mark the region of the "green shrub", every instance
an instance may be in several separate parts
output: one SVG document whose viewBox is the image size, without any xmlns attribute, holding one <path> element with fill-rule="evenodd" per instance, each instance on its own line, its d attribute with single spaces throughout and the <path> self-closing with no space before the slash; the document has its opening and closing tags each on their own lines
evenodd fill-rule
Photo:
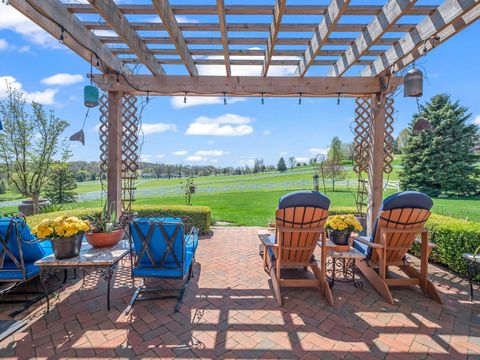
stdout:
<svg viewBox="0 0 480 360">
<path fill-rule="evenodd" d="M 133 206 L 133 211 L 137 212 L 139 217 L 158 217 L 167 214 L 175 216 L 188 216 L 192 219 L 194 224 L 200 231 L 200 233 L 204 234 L 209 232 L 211 223 L 211 212 L 210 208 L 204 206 L 164 205 L 166 206 L 145 205 Z M 31 228 L 44 219 L 64 215 L 82 217 L 94 216 L 100 214 L 102 208 L 84 208 L 82 209 L 74 209 L 35 215 L 27 217 L 27 222 Z"/>
<path fill-rule="evenodd" d="M 474 253 L 475 249 L 480 245 L 480 223 L 474 222 L 433 214 L 427 222 L 426 227 L 429 231 L 429 240 L 437 245 L 437 248 L 433 250 L 430 259 L 446 266 L 451 270 L 465 277 L 467 271 L 466 263 L 461 255 L 465 253 Z M 412 252 L 418 256 L 420 253 L 420 246 L 416 245 Z"/>
</svg>

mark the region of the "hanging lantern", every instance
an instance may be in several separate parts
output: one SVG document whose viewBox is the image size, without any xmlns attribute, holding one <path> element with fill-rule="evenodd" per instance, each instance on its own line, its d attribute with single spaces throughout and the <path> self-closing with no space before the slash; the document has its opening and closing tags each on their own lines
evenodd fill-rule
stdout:
<svg viewBox="0 0 480 360">
<path fill-rule="evenodd" d="M 412 69 L 408 71 L 404 78 L 404 97 L 421 97 L 423 94 L 423 74 L 420 70 L 416 68 L 412 68 Z"/>
<path fill-rule="evenodd" d="M 84 87 L 84 105 L 87 107 L 94 107 L 98 106 L 99 102 L 99 89 L 96 87 L 92 85 L 88 85 Z"/>
</svg>

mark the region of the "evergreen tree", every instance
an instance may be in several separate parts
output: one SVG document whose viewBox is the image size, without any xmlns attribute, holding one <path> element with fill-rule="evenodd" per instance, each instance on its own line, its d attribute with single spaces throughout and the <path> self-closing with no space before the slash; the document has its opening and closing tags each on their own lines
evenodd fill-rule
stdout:
<svg viewBox="0 0 480 360">
<path fill-rule="evenodd" d="M 421 108 L 419 113 L 415 114 L 409 127 L 409 133 L 403 149 L 402 168 L 400 175 L 401 188 L 421 191 L 435 197 L 442 193 L 467 195 L 478 192 L 480 183 L 478 177 L 480 173 L 476 166 L 479 157 L 474 153 L 475 143 L 478 136 L 478 125 L 466 123 L 471 115 L 467 113 L 468 109 L 457 102 L 452 102 L 449 96 L 445 94 L 440 94 L 435 96 Z M 426 119 L 433 125 L 431 129 L 414 132 L 413 127 L 420 118 Z"/>
<path fill-rule="evenodd" d="M 277 171 L 282 172 L 288 171 L 287 170 L 287 168 L 286 163 L 283 157 L 281 157 L 278 162 L 277 165 Z"/>
<path fill-rule="evenodd" d="M 53 163 L 50 172 L 50 177 L 45 189 L 45 195 L 52 203 L 61 204 L 75 201 L 76 195 L 74 191 L 77 187 L 74 174 L 70 169 L 68 160 L 71 156 L 71 152 L 67 146 L 64 146 L 61 160 Z"/>
</svg>

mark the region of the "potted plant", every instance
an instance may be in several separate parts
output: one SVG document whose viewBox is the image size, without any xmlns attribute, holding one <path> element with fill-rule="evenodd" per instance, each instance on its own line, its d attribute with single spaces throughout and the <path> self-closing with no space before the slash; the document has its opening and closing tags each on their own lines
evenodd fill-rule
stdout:
<svg viewBox="0 0 480 360">
<path fill-rule="evenodd" d="M 66 259 L 78 256 L 80 252 L 83 236 L 90 228 L 90 224 L 88 221 L 82 220 L 76 217 L 61 216 L 54 219 L 45 219 L 32 229 L 32 233 L 40 240 L 50 240 L 53 248 L 54 254 L 57 259 Z"/>
<path fill-rule="evenodd" d="M 91 231 L 85 234 L 88 243 L 94 247 L 98 248 L 115 246 L 124 236 L 124 231 L 121 225 L 117 220 L 116 212 L 113 205 L 109 210 L 105 204 L 100 214 L 90 217 L 91 223 Z"/>
<path fill-rule="evenodd" d="M 325 227 L 329 234 L 329 239 L 337 245 L 344 247 L 349 247 L 349 240 L 351 233 L 355 231 L 359 232 L 363 230 L 363 228 L 359 221 L 351 214 L 346 215 L 340 215 L 330 216 L 327 220 Z"/>
</svg>

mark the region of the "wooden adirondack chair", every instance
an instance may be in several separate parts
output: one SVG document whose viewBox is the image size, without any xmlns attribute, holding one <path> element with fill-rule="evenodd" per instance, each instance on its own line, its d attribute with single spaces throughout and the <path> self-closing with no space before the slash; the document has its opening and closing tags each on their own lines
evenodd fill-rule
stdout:
<svg viewBox="0 0 480 360">
<path fill-rule="evenodd" d="M 276 231 L 275 236 L 259 236 L 264 246 L 263 263 L 264 269 L 270 275 L 274 292 L 278 305 L 282 306 L 281 287 L 318 287 L 330 305 L 333 305 L 333 297 L 326 276 L 326 258 L 327 254 L 326 245 L 326 234 L 324 226 L 328 216 L 328 210 L 329 200 L 320 193 L 308 192 L 294 192 L 283 197 L 280 201 L 279 208 L 276 212 Z M 310 268 L 314 275 L 315 279 L 300 278 L 302 279 L 282 278 L 282 269 L 289 268 L 302 268 L 306 269 Z M 319 240 L 322 240 L 320 266 L 313 254 Z M 305 201 L 306 205 L 297 205 L 310 195 L 321 200 L 316 206 L 314 201 Z M 282 206 L 282 202 L 286 205 L 296 205 L 298 206 Z"/>
<path fill-rule="evenodd" d="M 428 278 L 428 258 L 435 245 L 428 242 L 428 232 L 424 226 L 430 215 L 430 209 L 433 203 L 427 195 L 421 193 L 409 191 L 395 194 L 385 199 L 373 230 L 374 234 L 371 238 L 365 237 L 355 237 L 354 242 L 354 247 L 366 254 L 366 260 L 357 264 L 358 267 L 371 284 L 390 304 L 395 304 L 389 286 L 405 286 L 418 285 L 424 293 L 440 303 L 442 303 L 440 296 L 434 285 Z M 421 238 L 421 266 L 419 271 L 406 260 L 406 254 L 417 240 L 419 234 Z M 388 271 L 390 266 L 396 266 L 406 274 L 409 278 L 394 278 L 388 277 Z"/>
</svg>

